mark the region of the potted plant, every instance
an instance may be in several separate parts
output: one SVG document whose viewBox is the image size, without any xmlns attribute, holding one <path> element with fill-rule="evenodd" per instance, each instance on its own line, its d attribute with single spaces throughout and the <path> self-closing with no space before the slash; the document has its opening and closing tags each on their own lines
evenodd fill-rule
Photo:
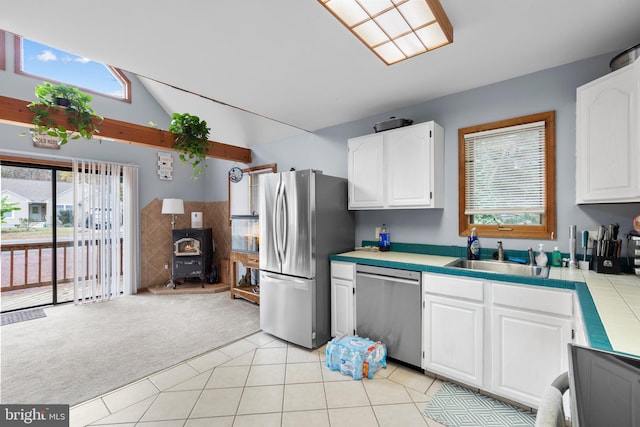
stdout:
<svg viewBox="0 0 640 427">
<path fill-rule="evenodd" d="M 33 102 L 27 106 L 34 115 L 32 122 L 36 127 L 32 130 L 34 137 L 38 134 L 45 134 L 60 138 L 60 145 L 66 144 L 69 139 L 78 139 L 82 137 L 88 140 L 95 134 L 99 133 L 94 118 L 101 122 L 102 117 L 96 115 L 94 110 L 89 104 L 92 100 L 91 96 L 82 92 L 78 89 L 61 84 L 53 84 L 46 81 L 36 87 L 35 92 L 38 101 Z M 67 129 L 64 125 L 58 124 L 55 117 L 62 110 L 73 129 Z"/>
<path fill-rule="evenodd" d="M 200 174 L 206 166 L 204 162 L 209 148 L 212 143 L 208 140 L 210 129 L 205 121 L 194 115 L 187 113 L 173 113 L 169 131 L 175 135 L 175 142 L 174 149 L 180 152 L 179 157 L 182 163 L 191 163 L 193 170 L 192 178 L 196 178 Z"/>
</svg>

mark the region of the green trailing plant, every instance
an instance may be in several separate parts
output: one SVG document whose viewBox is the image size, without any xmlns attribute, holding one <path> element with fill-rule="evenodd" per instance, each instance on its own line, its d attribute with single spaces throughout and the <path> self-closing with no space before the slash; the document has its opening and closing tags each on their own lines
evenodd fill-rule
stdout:
<svg viewBox="0 0 640 427">
<path fill-rule="evenodd" d="M 34 137 L 38 134 L 47 134 L 51 136 L 60 138 L 60 145 L 66 144 L 69 139 L 75 140 L 81 137 L 89 140 L 99 132 L 95 122 L 104 120 L 101 116 L 96 115 L 94 110 L 89 104 L 92 100 L 91 96 L 82 92 L 78 89 L 61 84 L 55 84 L 44 82 L 35 88 L 35 94 L 38 100 L 27 106 L 34 115 L 32 122 L 35 126 L 31 131 Z M 73 129 L 68 129 L 63 125 L 59 124 L 56 119 L 61 112 L 65 114 L 69 123 Z"/>
<path fill-rule="evenodd" d="M 173 148 L 180 153 L 179 157 L 182 163 L 187 163 L 191 164 L 193 171 L 192 178 L 196 178 L 206 168 L 205 159 L 212 142 L 208 140 L 210 129 L 205 121 L 194 115 L 187 113 L 173 113 L 169 131 L 175 135 L 175 143 Z"/>
</svg>

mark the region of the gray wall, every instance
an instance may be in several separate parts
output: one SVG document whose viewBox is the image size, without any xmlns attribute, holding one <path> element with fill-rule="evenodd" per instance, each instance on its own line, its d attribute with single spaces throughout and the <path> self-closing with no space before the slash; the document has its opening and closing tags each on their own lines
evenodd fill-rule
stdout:
<svg viewBox="0 0 640 427">
<path fill-rule="evenodd" d="M 69 142 L 58 150 L 35 148 L 28 136 L 20 136 L 25 128 L 0 123 L 0 153 L 26 157 L 31 156 L 59 156 L 63 158 L 79 158 L 135 164 L 139 166 L 139 187 L 140 195 L 139 202 L 141 208 L 154 198 L 176 197 L 189 201 L 202 201 L 205 196 L 206 178 L 191 180 L 191 166 L 180 164 L 177 154 L 172 153 L 174 161 L 174 179 L 170 181 L 162 181 L 158 178 L 157 171 L 158 150 L 134 145 L 96 139 L 89 141 L 82 139 Z M 170 121 L 169 116 L 148 92 L 134 75 L 126 73 L 132 85 L 132 103 L 126 103 L 95 94 L 91 104 L 96 112 L 105 117 L 143 125 L 147 125 L 150 120 L 158 123 L 160 128 L 167 129 Z M 7 32 L 6 48 L 7 56 L 6 70 L 0 72 L 0 95 L 31 101 L 35 100 L 34 89 L 41 80 L 14 73 L 13 36 Z M 17 151 L 22 153 L 11 153 Z"/>
<path fill-rule="evenodd" d="M 557 241 L 544 241 L 547 252 L 557 245 L 562 252 L 569 252 L 569 229 L 571 224 L 576 224 L 579 231 L 585 229 L 594 229 L 600 224 L 619 222 L 624 233 L 631 229 L 632 218 L 640 212 L 640 203 L 575 206 L 575 126 L 576 88 L 607 73 L 609 61 L 615 52 L 452 95 L 403 109 L 326 129 L 317 132 L 267 145 L 254 146 L 254 164 L 278 163 L 278 170 L 316 168 L 327 174 L 347 177 L 347 138 L 372 133 L 374 124 L 393 116 L 413 119 L 415 123 L 434 120 L 445 128 L 445 209 L 420 210 L 357 211 L 356 244 L 364 239 L 373 240 L 375 226 L 386 223 L 391 233 L 391 240 L 398 242 L 465 246 L 467 237 L 459 236 L 457 223 L 458 205 L 457 134 L 458 128 L 551 110 L 556 110 L 557 224 Z M 538 241 L 503 238 L 505 249 L 525 249 L 530 246 L 537 248 Z M 488 248 L 495 247 L 497 238 L 481 238 L 481 245 Z"/>
<path fill-rule="evenodd" d="M 616 52 L 445 97 L 403 109 L 262 145 L 253 146 L 253 165 L 277 163 L 279 171 L 310 168 L 322 170 L 325 174 L 347 177 L 347 138 L 372 133 L 374 124 L 391 116 L 410 118 L 416 123 L 434 120 L 445 128 L 445 208 L 436 210 L 359 211 L 356 215 L 357 225 L 355 245 L 364 239 L 372 239 L 375 226 L 384 222 L 389 226 L 392 241 L 400 242 L 463 246 L 467 239 L 457 234 L 457 130 L 463 127 L 550 110 L 556 110 L 557 178 L 557 241 L 545 241 L 545 248 L 550 252 L 556 244 L 564 253 L 569 251 L 568 232 L 570 224 L 577 224 L 578 230 L 593 229 L 598 225 L 619 222 L 624 233 L 631 228 L 631 219 L 640 212 L 640 203 L 575 206 L 575 93 L 577 87 L 607 73 L 609 60 Z M 238 163 L 208 158 L 206 174 L 195 180 L 190 179 L 191 167 L 181 164 L 174 153 L 174 181 L 160 181 L 156 172 L 158 150 L 108 141 L 99 142 L 72 141 L 60 150 L 35 149 L 28 138 L 20 136 L 21 128 L 0 123 L 0 150 L 17 150 L 25 153 L 54 155 L 131 163 L 140 165 L 140 207 L 144 206 L 153 198 L 178 197 L 191 201 L 227 201 L 227 171 Z M 133 104 L 128 104 L 95 95 L 93 106 L 103 116 L 144 125 L 153 120 L 166 130 L 170 118 L 133 75 L 128 75 L 132 83 Z M 13 41 L 10 35 L 7 40 L 7 69 L 0 72 L 1 95 L 30 100 L 34 99 L 33 90 L 38 80 L 13 73 Z M 505 239 L 505 249 L 525 249 L 530 246 L 537 247 L 537 241 Z M 496 238 L 482 238 L 482 247 L 495 247 Z"/>
</svg>

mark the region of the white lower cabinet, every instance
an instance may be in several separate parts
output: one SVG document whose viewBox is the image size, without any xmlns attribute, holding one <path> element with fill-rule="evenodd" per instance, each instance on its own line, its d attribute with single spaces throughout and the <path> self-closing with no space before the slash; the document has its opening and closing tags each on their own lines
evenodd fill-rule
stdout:
<svg viewBox="0 0 640 427">
<path fill-rule="evenodd" d="M 353 335 L 355 330 L 354 307 L 354 294 L 355 264 L 337 261 L 331 261 L 331 337 L 338 337 L 344 335 Z"/>
<path fill-rule="evenodd" d="M 515 284 L 501 284 L 493 283 L 493 301 L 491 309 L 491 392 L 533 407 L 538 407 L 545 390 L 557 376 L 568 370 L 567 344 L 572 341 L 573 319 L 573 292 Z"/>
<path fill-rule="evenodd" d="M 478 387 L 483 385 L 484 321 L 483 286 L 481 281 L 430 274 L 423 274 L 423 369 Z"/>
<path fill-rule="evenodd" d="M 546 389 L 558 375 L 567 370 L 567 345 L 571 340 L 572 320 L 558 317 L 499 307 L 493 307 L 492 312 L 492 365 L 491 392 L 537 408 Z"/>
<path fill-rule="evenodd" d="M 534 408 L 538 407 L 545 390 L 557 376 L 568 369 L 567 344 L 573 341 L 575 292 L 559 289 L 522 284 L 491 282 L 465 277 L 423 273 L 423 369 Z"/>
</svg>

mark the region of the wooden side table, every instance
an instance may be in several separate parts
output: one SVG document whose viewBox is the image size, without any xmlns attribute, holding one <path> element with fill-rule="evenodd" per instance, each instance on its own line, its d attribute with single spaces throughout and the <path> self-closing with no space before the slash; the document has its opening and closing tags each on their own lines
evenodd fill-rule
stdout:
<svg viewBox="0 0 640 427">
<path fill-rule="evenodd" d="M 231 280 L 230 287 L 230 296 L 232 300 L 237 296 L 258 304 L 260 303 L 260 294 L 253 291 L 253 286 L 238 286 L 236 262 L 241 262 L 248 270 L 253 269 L 259 269 L 259 253 L 233 252 L 230 253 Z"/>
</svg>

